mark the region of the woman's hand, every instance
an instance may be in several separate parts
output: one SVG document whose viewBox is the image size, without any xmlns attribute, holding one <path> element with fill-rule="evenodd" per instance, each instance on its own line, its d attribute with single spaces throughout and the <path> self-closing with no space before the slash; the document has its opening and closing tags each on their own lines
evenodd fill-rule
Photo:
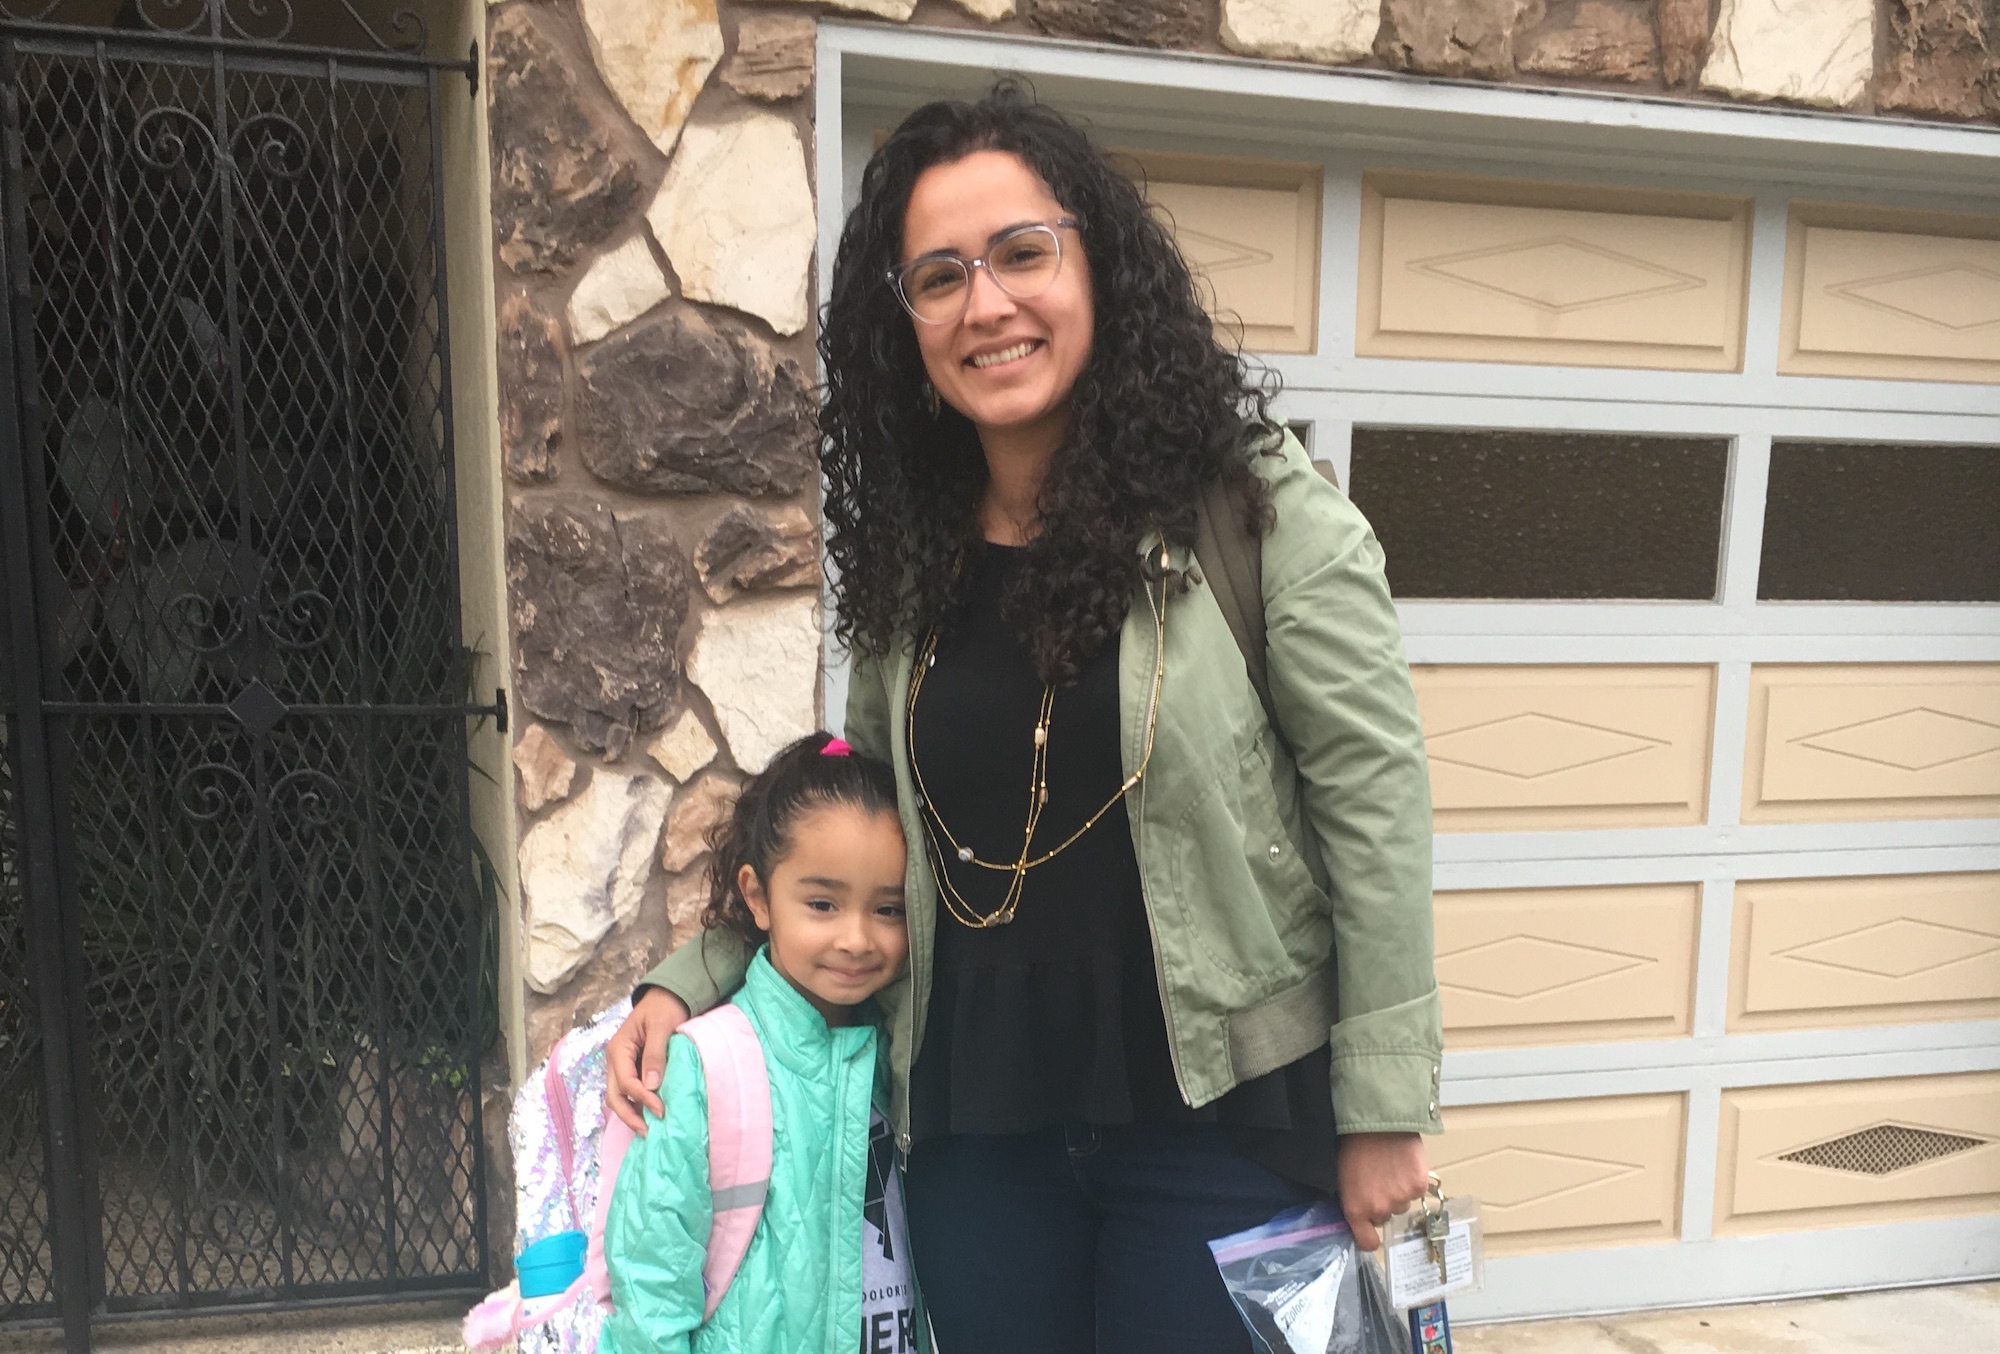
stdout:
<svg viewBox="0 0 2000 1354">
<path fill-rule="evenodd" d="M 1377 1132 L 1341 1135 L 1338 1142 L 1337 1173 L 1341 1206 L 1358 1248 L 1373 1252 L 1380 1244 L 1379 1226 L 1423 1196 L 1428 1186 L 1428 1171 L 1422 1137 L 1417 1133 Z"/>
<path fill-rule="evenodd" d="M 650 987 L 638 998 L 631 1013 L 606 1045 L 608 1079 L 606 1095 L 607 1108 L 642 1138 L 647 1132 L 642 1112 L 649 1109 L 657 1116 L 664 1116 L 664 1104 L 656 1093 L 663 1079 L 668 1039 L 691 1015 L 682 1000 L 662 988 Z"/>
</svg>

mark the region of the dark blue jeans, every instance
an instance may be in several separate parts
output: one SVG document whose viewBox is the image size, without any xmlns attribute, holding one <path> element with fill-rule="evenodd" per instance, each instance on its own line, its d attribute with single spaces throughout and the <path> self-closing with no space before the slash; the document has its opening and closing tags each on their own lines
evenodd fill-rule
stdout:
<svg viewBox="0 0 2000 1354">
<path fill-rule="evenodd" d="M 1081 1126 L 1016 1135 L 957 1135 L 918 1143 L 908 1164 L 906 1198 L 913 1259 L 942 1354 L 1247 1354 L 1251 1346 L 1207 1249 L 1206 1241 L 1255 1225 L 1313 1196 L 1239 1155 L 1219 1128 L 1207 1125 Z"/>
</svg>

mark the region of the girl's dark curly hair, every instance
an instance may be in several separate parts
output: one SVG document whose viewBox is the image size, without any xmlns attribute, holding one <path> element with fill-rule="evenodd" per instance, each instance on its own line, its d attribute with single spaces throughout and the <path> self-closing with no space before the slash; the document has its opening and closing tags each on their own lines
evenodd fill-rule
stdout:
<svg viewBox="0 0 2000 1354">
<path fill-rule="evenodd" d="M 711 855 L 709 875 L 710 895 L 701 917 L 703 927 L 733 933 L 754 949 L 765 939 L 740 891 L 737 878 L 746 863 L 768 888 L 772 869 L 790 853 L 797 821 L 811 810 L 830 805 L 848 805 L 870 813 L 897 814 L 897 797 L 893 772 L 884 762 L 853 752 L 826 756 L 824 749 L 834 736 L 818 730 L 781 750 L 741 791 L 729 817 L 711 829 L 707 841 Z"/>
<path fill-rule="evenodd" d="M 951 616 L 960 588 L 954 561 L 979 532 L 976 510 L 988 474 L 973 425 L 946 404 L 933 414 L 924 396 L 927 380 L 912 322 L 884 278 L 901 257 L 904 217 L 916 180 L 928 169 L 984 149 L 1011 152 L 1039 175 L 1064 210 L 1077 218 L 1093 284 L 1094 335 L 1091 353 L 1074 386 L 1070 423 L 1040 492 L 1040 533 L 1028 546 L 1004 604 L 1044 681 L 1065 683 L 1123 620 L 1141 574 L 1135 547 L 1151 524 L 1180 546 L 1193 544 L 1199 495 L 1216 480 L 1242 482 L 1253 531 L 1267 524 L 1267 497 L 1245 460 L 1245 428 L 1269 426 L 1270 391 L 1239 356 L 1218 343 L 1186 262 L 1136 186 L 1080 130 L 1013 81 L 1003 81 L 977 102 L 936 101 L 909 114 L 873 156 L 863 172 L 860 200 L 843 231 L 818 344 L 828 384 L 820 421 L 838 632 L 840 640 L 882 654 L 899 632 L 921 633 Z"/>
</svg>

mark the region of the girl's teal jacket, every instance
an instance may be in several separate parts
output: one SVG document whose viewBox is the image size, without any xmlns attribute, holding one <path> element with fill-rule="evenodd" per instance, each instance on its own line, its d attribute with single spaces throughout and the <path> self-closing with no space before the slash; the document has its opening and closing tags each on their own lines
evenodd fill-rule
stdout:
<svg viewBox="0 0 2000 1354">
<path fill-rule="evenodd" d="M 761 1219 L 740 1268 L 713 1317 L 704 1325 L 702 1268 L 712 1216 L 708 1178 L 708 1113 L 700 1054 L 689 1039 L 675 1035 L 663 1090 L 665 1120 L 649 1116 L 649 1134 L 631 1146 L 619 1175 L 605 1229 L 614 1311 L 606 1320 L 600 1348 L 610 1354 L 852 1354 L 861 1337 L 862 1234 L 871 1111 L 885 1105 L 887 1084 L 878 1032 L 872 1023 L 832 1029 L 759 951 L 733 1001 L 745 1010 L 764 1047 L 771 1085 L 774 1136 L 772 1176 Z M 919 1310 L 919 1340 L 928 1340 Z"/>
</svg>

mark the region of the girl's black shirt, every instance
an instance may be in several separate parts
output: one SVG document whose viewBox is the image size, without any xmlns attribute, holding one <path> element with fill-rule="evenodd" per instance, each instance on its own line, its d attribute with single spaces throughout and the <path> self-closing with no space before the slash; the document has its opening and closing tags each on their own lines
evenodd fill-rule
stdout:
<svg viewBox="0 0 2000 1354">
<path fill-rule="evenodd" d="M 1030 854 L 1048 851 L 1108 803 L 1097 823 L 1054 859 L 1028 870 L 1013 922 L 980 930 L 961 924 L 941 896 L 935 930 L 934 977 L 923 1043 L 911 1076 L 913 1132 L 919 1138 L 948 1133 L 1021 1133 L 1068 1123 L 1219 1122 L 1248 1154 L 1292 1179 L 1332 1192 L 1335 1136 L 1327 1049 L 1241 1085 L 1201 1110 L 1186 1107 L 1177 1089 L 1152 941 L 1122 785 L 1116 639 L 1086 660 L 1076 680 L 1055 694 L 1048 735 L 1047 798 Z M 1044 689 L 1025 647 L 1003 617 L 1003 598 L 1022 549 L 990 544 L 968 556 L 965 604 L 941 636 L 912 718 L 910 753 L 928 797 L 924 812 L 934 843 L 933 864 L 970 912 L 984 916 L 1000 909 L 1012 877 L 959 860 L 939 823 L 983 862 L 1012 862 L 1020 853 L 1030 805 L 1034 728 Z"/>
</svg>

